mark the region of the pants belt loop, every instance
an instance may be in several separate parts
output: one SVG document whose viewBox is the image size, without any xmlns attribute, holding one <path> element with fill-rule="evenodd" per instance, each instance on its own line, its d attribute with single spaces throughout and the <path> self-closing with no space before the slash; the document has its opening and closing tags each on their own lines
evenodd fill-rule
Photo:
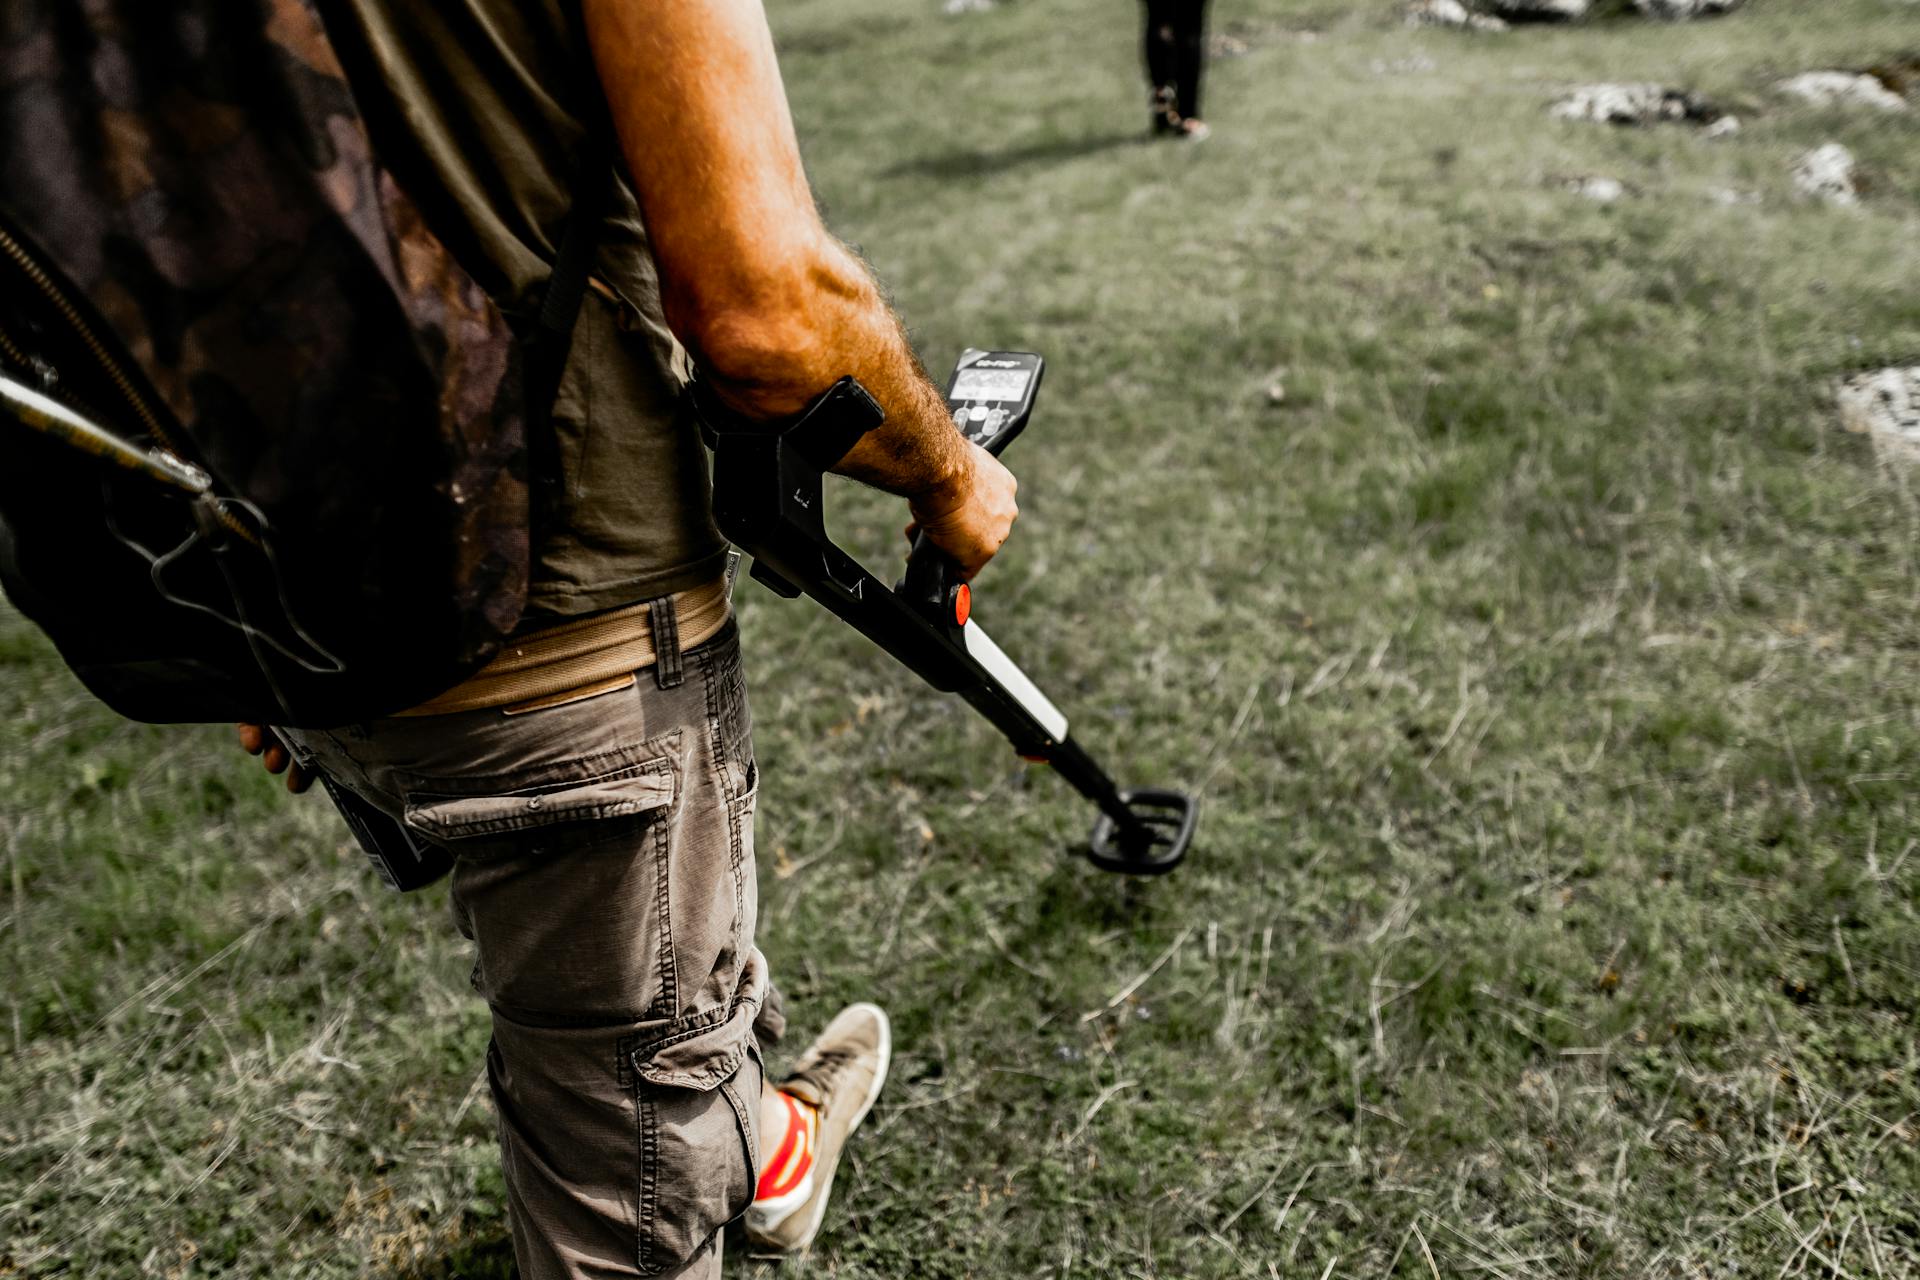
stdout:
<svg viewBox="0 0 1920 1280">
<path fill-rule="evenodd" d="M 678 630 L 676 606 L 673 596 L 664 596 L 648 601 L 649 621 L 655 649 L 655 670 L 657 687 L 664 690 L 678 687 L 684 682 L 684 668 Z"/>
</svg>

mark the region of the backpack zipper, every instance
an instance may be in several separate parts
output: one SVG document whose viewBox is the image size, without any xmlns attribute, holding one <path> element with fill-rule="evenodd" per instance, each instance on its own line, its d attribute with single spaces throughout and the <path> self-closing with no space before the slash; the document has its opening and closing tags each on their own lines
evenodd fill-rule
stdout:
<svg viewBox="0 0 1920 1280">
<path fill-rule="evenodd" d="M 18 268 L 65 320 L 73 333 L 80 338 L 99 366 L 155 442 L 163 470 L 196 470 L 162 424 L 160 417 L 126 371 L 69 300 L 23 246 L 0 225 L 0 252 Z M 220 524 L 249 543 L 259 546 L 259 535 L 227 508 L 226 504 L 209 494 L 205 501 Z M 4 343 L 8 354 L 26 364 L 24 358 L 11 341 Z"/>
<path fill-rule="evenodd" d="M 4 329 L 0 327 L 0 356 L 11 362 L 22 372 L 31 372 L 31 365 L 24 353 L 14 344 Z"/>
<path fill-rule="evenodd" d="M 168 451 L 176 454 L 180 452 L 145 399 L 137 391 L 132 381 L 64 295 L 21 245 L 0 226 L 0 249 L 40 291 L 66 320 L 73 331 L 83 342 L 149 433 Z"/>
</svg>

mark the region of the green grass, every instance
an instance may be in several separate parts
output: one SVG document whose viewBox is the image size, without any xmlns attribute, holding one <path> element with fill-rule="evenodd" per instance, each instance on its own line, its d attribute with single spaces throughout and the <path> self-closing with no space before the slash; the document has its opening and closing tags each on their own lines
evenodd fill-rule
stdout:
<svg viewBox="0 0 1920 1280">
<path fill-rule="evenodd" d="M 773 13 L 809 166 L 832 224 L 873 259 L 936 368 L 965 344 L 1031 347 L 1051 360 L 1037 423 L 1010 458 L 1023 480 L 1020 532 L 982 582 L 977 613 L 1125 779 L 1198 788 L 1207 805 L 1193 860 L 1167 881 L 1132 885 L 1062 857 L 1090 816 L 1057 781 L 1016 766 L 998 738 L 812 608 L 749 591 L 742 602 L 762 764 L 763 939 L 805 1037 L 844 1000 L 877 998 L 894 1013 L 899 1057 L 810 1262 L 735 1273 L 859 1277 L 1920 1276 L 1920 498 L 1915 478 L 1831 427 L 1830 379 L 1920 351 L 1920 132 L 1913 120 L 1804 109 L 1767 91 L 1782 73 L 1870 63 L 1918 43 L 1911 0 L 1764 0 L 1711 25 L 1614 23 L 1480 39 L 1400 28 L 1388 4 L 1245 0 L 1215 18 L 1251 47 L 1212 70 L 1214 141 L 1189 149 L 1144 145 L 1133 6 L 1120 0 L 1025 0 L 951 20 L 927 0 L 782 0 Z M 0 614 L 0 1276 L 494 1275 L 509 1269 L 480 1058 L 487 1031 L 438 890 L 404 901 L 378 891 L 320 801 L 288 802 L 213 730 L 132 727 L 87 701 L 30 626 Z M 1693 86 L 1744 116 L 1736 138 L 1551 124 L 1542 109 L 1562 87 L 1601 77 Z M 1832 138 L 1854 148 L 1874 185 L 1857 212 L 1796 202 L 1785 173 L 1794 154 Z M 847 490 L 838 528 L 876 566 L 898 554 L 895 504 Z M 1554 185 L 1584 172 L 1621 177 L 1641 194 L 1601 208 Z M 1433 71 L 1377 74 L 1420 50 Z"/>
</svg>

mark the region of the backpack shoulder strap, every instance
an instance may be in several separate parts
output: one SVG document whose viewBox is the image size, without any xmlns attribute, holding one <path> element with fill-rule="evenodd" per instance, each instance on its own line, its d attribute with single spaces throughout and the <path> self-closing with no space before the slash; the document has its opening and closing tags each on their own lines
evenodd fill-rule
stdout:
<svg viewBox="0 0 1920 1280">
<path fill-rule="evenodd" d="M 551 418 L 568 361 L 613 185 L 614 135 L 604 107 L 596 103 L 572 188 L 573 201 L 533 330 L 524 344 L 525 408 L 524 420 L 537 518 L 563 483 L 558 442 Z"/>
<path fill-rule="evenodd" d="M 574 198 L 529 344 L 529 409 L 543 418 L 550 414 L 567 360 L 599 240 L 600 230 L 612 194 L 615 145 L 611 124 L 602 108 L 595 108 L 572 188 Z"/>
</svg>

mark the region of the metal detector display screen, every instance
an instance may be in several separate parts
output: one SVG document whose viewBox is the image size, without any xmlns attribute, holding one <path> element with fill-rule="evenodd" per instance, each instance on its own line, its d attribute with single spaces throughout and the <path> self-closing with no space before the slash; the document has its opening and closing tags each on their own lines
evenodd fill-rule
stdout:
<svg viewBox="0 0 1920 1280">
<path fill-rule="evenodd" d="M 958 374 L 949 395 L 949 400 L 960 401 L 1016 402 L 1024 398 L 1031 376 L 1031 371 L 1026 369 L 989 369 L 973 367 L 962 371 Z"/>
</svg>

